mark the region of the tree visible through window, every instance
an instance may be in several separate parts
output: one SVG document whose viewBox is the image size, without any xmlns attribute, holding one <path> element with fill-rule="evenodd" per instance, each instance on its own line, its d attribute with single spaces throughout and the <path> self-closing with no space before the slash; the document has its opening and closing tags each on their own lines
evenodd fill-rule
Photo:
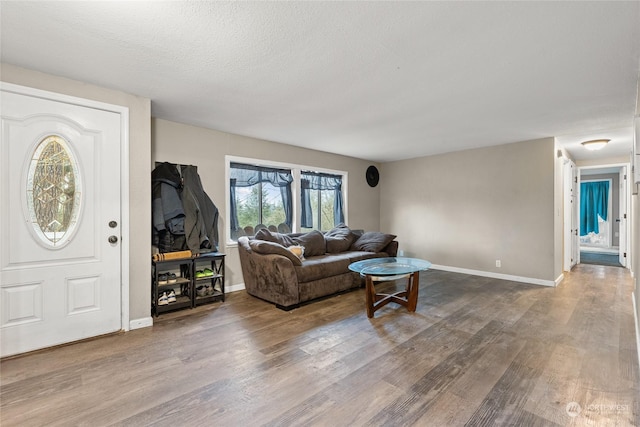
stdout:
<svg viewBox="0 0 640 427">
<path fill-rule="evenodd" d="M 277 225 L 285 222 L 285 212 L 280 190 L 269 183 L 259 183 L 249 187 L 241 187 L 236 189 L 236 202 L 238 217 L 238 225 L 243 229 L 248 226 L 254 227 L 259 224 L 270 225 Z"/>
<path fill-rule="evenodd" d="M 334 214 L 334 206 L 335 196 L 334 191 L 322 190 L 310 190 L 309 194 L 312 216 L 312 223 L 306 223 L 306 227 L 302 227 L 302 231 L 321 230 L 329 230 L 334 227 L 335 223 Z"/>
<path fill-rule="evenodd" d="M 253 234 L 257 225 L 277 227 L 282 224 L 286 224 L 290 229 L 293 221 L 291 190 L 293 178 L 290 170 L 273 168 L 237 163 L 230 163 L 230 228 L 233 239 L 245 234 Z"/>
<path fill-rule="evenodd" d="M 308 231 L 312 229 L 321 230 L 329 230 L 339 223 L 344 222 L 344 218 L 342 198 L 342 177 L 338 175 L 334 175 L 308 171 L 301 172 L 301 190 L 302 212 L 301 225 L 302 231 Z"/>
</svg>

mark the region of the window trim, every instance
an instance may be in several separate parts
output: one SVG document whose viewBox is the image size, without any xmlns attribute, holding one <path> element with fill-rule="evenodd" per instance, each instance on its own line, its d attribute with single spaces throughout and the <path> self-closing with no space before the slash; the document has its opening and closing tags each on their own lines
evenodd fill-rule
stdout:
<svg viewBox="0 0 640 427">
<path fill-rule="evenodd" d="M 291 187 L 293 198 L 293 209 L 292 232 L 300 232 L 301 205 L 300 200 L 300 190 L 301 171 L 303 170 L 342 176 L 344 221 L 348 224 L 348 172 L 314 166 L 275 161 L 271 160 L 242 157 L 230 155 L 225 155 L 225 162 L 225 241 L 227 247 L 237 247 L 237 241 L 231 240 L 229 199 L 230 195 L 230 163 L 242 163 L 257 166 L 271 167 L 291 170 L 293 177 L 292 187 Z"/>
</svg>

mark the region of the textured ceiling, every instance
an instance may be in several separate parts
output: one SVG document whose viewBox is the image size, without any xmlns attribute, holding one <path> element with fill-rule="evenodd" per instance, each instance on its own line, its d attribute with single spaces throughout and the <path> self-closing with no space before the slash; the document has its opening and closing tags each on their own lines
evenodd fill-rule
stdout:
<svg viewBox="0 0 640 427">
<path fill-rule="evenodd" d="M 156 117 L 309 148 L 378 161 L 386 161 L 553 136 L 563 137 L 572 151 L 578 137 L 620 129 L 628 135 L 606 149 L 629 151 L 640 63 L 640 2 L 167 2 L 9 2 L 0 3 L 1 61 L 128 92 L 152 99 L 152 114 Z"/>
</svg>

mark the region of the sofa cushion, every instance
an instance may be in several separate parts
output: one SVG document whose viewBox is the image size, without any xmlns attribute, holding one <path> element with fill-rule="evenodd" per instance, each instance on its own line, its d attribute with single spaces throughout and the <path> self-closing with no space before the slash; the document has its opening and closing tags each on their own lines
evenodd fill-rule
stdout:
<svg viewBox="0 0 640 427">
<path fill-rule="evenodd" d="M 274 242 L 253 239 L 248 241 L 249 246 L 251 250 L 257 253 L 264 254 L 272 254 L 281 255 L 286 257 L 291 260 L 294 266 L 301 266 L 302 264 L 301 260 L 294 254 L 286 248 L 279 244 Z"/>
<path fill-rule="evenodd" d="M 296 244 L 291 237 L 288 236 L 288 235 L 270 231 L 271 230 L 265 229 L 260 229 L 255 235 L 255 239 L 263 240 L 280 244 L 285 248 Z"/>
<path fill-rule="evenodd" d="M 351 250 L 359 251 L 376 252 L 380 252 L 392 241 L 397 237 L 395 235 L 387 234 L 379 232 L 365 232 L 362 236 L 357 239 L 351 246 Z"/>
<path fill-rule="evenodd" d="M 323 234 L 315 230 L 293 238 L 294 242 L 293 245 L 300 245 L 305 247 L 304 256 L 308 258 L 314 256 L 324 255 L 326 250 L 325 246 L 325 242 Z"/>
<path fill-rule="evenodd" d="M 352 263 L 348 252 L 338 254 L 329 254 L 307 258 L 305 260 L 301 266 L 296 266 L 295 269 L 298 280 L 299 283 L 308 282 L 342 274 L 349 272 L 348 266 Z"/>
<path fill-rule="evenodd" d="M 326 245 L 326 253 L 338 253 L 347 251 L 355 239 L 353 234 L 349 227 L 342 223 L 340 224 L 324 234 Z"/>
</svg>

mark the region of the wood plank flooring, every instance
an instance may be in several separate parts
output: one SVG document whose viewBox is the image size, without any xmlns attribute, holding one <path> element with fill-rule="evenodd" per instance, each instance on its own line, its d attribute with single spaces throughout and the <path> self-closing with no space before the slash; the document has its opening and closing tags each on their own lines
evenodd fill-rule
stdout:
<svg viewBox="0 0 640 427">
<path fill-rule="evenodd" d="M 152 327 L 4 360 L 0 364 L 0 424 L 4 426 L 374 426 L 526 426 L 639 425 L 639 378 L 631 297 L 632 285 L 627 269 L 580 264 L 556 289 L 434 270 L 421 274 L 420 293 L 416 314 L 392 303 L 376 312 L 373 319 L 366 318 L 363 289 L 323 300 L 286 313 L 241 291 L 229 295 L 226 302 L 161 316 Z M 574 401 L 573 411 L 570 417 L 566 406 Z"/>
</svg>

